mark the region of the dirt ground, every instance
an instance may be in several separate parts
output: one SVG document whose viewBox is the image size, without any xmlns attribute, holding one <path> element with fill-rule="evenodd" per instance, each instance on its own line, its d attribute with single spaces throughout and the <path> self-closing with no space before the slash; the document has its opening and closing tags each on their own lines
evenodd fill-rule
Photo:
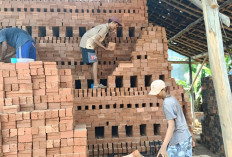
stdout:
<svg viewBox="0 0 232 157">
<path fill-rule="evenodd" d="M 208 150 L 205 146 L 199 143 L 200 142 L 196 142 L 196 145 L 194 149 L 193 150 L 193 157 L 219 157 L 216 155 L 212 152 Z M 196 140 L 197 141 L 199 141 L 200 137 L 199 135 L 194 135 Z"/>
</svg>

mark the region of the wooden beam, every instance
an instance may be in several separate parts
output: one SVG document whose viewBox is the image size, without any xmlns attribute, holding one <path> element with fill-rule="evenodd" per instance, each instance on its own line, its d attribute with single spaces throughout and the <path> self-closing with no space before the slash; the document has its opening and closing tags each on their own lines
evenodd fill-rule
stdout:
<svg viewBox="0 0 232 157">
<path fill-rule="evenodd" d="M 200 73 L 200 72 L 202 69 L 207 58 L 208 58 L 208 54 L 204 59 L 204 60 L 201 65 L 201 66 L 196 75 L 192 84 L 191 85 L 189 90 L 191 91 L 195 82 L 197 78 Z"/>
<path fill-rule="evenodd" d="M 224 55 L 224 51 L 220 24 L 219 17 L 219 12 L 218 8 L 211 8 L 208 0 L 202 0 L 203 13 L 204 17 L 206 31 L 208 47 L 210 65 L 212 74 L 213 82 L 215 90 L 216 98 L 218 106 L 219 115 L 222 133 L 224 145 L 225 153 L 227 157 L 231 157 L 232 155 L 232 135 L 231 137 L 232 129 L 232 99 L 230 86 L 227 73 Z"/>
<path fill-rule="evenodd" d="M 174 36 L 169 39 L 168 38 L 168 42 L 170 42 L 181 36 L 183 34 L 187 32 L 191 29 L 194 27 L 192 26 L 194 26 L 200 22 L 203 21 L 203 17 L 200 18 L 189 25 L 184 29 L 178 33 Z"/>
<path fill-rule="evenodd" d="M 174 64 L 189 64 L 189 61 L 168 61 L 169 63 Z M 191 64 L 196 64 L 200 62 L 198 62 L 194 61 L 196 62 L 191 62 Z"/>
<path fill-rule="evenodd" d="M 186 32 L 187 32 L 193 28 L 191 27 L 193 27 L 197 24 L 201 22 L 203 19 L 203 17 L 200 18 L 187 26 L 187 27 L 175 35 L 169 39 L 168 38 L 168 42 L 170 42 L 174 40 L 179 37 Z M 225 7 L 232 2 L 232 0 L 227 0 L 227 1 L 222 4 L 221 3 L 220 9 Z"/>
<path fill-rule="evenodd" d="M 221 13 L 219 13 L 220 18 L 221 18 L 223 23 L 228 27 L 230 27 L 230 18 L 227 16 Z M 200 0 L 188 0 L 191 2 L 196 6 L 202 10 L 202 5 Z M 231 0 L 226 1 L 228 2 L 224 2 L 227 3 L 223 5 L 224 6 L 226 6 L 226 4 L 228 5 L 230 2 L 231 4 Z"/>
<path fill-rule="evenodd" d="M 199 54 L 191 57 L 192 60 L 193 58 L 193 60 L 201 58 L 206 56 L 207 54 L 208 56 L 208 52 L 204 52 L 206 53 Z"/>
</svg>

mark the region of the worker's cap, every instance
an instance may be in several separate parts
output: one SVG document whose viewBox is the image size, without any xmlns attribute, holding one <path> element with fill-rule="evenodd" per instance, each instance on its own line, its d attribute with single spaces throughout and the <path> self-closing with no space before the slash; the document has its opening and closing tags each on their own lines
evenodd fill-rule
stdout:
<svg viewBox="0 0 232 157">
<path fill-rule="evenodd" d="M 114 22 L 118 23 L 119 26 L 122 26 L 120 23 L 118 18 L 116 17 L 111 17 L 110 20 Z"/>
<path fill-rule="evenodd" d="M 151 87 L 151 92 L 150 90 L 149 95 L 156 95 L 160 93 L 162 89 L 164 89 L 166 86 L 164 82 L 165 81 L 160 80 L 156 80 L 152 82 Z"/>
</svg>

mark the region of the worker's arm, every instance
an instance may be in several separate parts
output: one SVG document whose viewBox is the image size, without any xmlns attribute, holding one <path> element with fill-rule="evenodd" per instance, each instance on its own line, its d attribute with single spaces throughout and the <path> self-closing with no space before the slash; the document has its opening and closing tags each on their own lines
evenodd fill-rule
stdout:
<svg viewBox="0 0 232 157">
<path fill-rule="evenodd" d="M 157 157 L 159 157 L 159 155 L 162 155 L 162 157 L 168 157 L 167 151 L 167 147 L 173 135 L 173 133 L 175 129 L 175 123 L 174 119 L 170 119 L 172 120 L 168 120 L 168 127 L 165 137 L 164 141 L 157 155 Z"/>
<path fill-rule="evenodd" d="M 7 51 L 7 43 L 8 42 L 4 41 L 2 43 L 2 53 L 0 57 L 0 61 L 3 61 L 6 55 Z"/>
<path fill-rule="evenodd" d="M 8 54 L 6 55 L 4 59 L 6 59 L 10 58 L 15 55 L 16 55 L 15 49 L 14 51 L 12 51 Z"/>
<path fill-rule="evenodd" d="M 94 41 L 98 46 L 106 50 L 108 50 L 112 51 L 112 50 L 102 45 L 103 44 L 99 41 L 101 37 L 100 35 L 97 35 Z"/>
</svg>

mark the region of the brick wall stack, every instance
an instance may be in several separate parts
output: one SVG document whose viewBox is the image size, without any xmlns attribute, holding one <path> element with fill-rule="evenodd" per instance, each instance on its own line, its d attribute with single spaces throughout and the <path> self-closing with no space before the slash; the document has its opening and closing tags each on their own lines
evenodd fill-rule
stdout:
<svg viewBox="0 0 232 157">
<path fill-rule="evenodd" d="M 107 23 L 109 18 L 113 16 L 117 16 L 123 24 L 122 28 L 118 30 L 117 37 L 113 36 L 110 40 L 113 40 L 118 43 L 121 42 L 130 42 L 135 40 L 139 35 L 141 27 L 146 27 L 148 24 L 148 18 L 146 0 L 131 0 L 119 1 L 115 0 L 107 1 L 109 0 L 94 1 L 90 0 L 84 1 L 76 0 L 66 1 L 68 0 L 54 1 L 49 0 L 47 1 L 42 1 L 38 0 L 34 1 L 23 1 L 17 0 L 13 2 L 5 1 L 6 0 L 0 2 L 0 10 L 1 14 L 0 19 L 0 28 L 3 28 L 11 26 L 15 27 L 16 26 L 28 31 L 29 31 L 32 36 L 35 40 L 38 46 L 38 55 L 39 60 L 48 61 L 70 61 L 74 66 L 74 61 L 78 62 L 80 66 L 81 57 L 79 45 L 80 40 L 85 31 L 90 29 L 98 24 Z"/>
<path fill-rule="evenodd" d="M 57 69 L 55 62 L 46 62 L 36 61 L 38 62 L 26 63 L 18 63 L 14 64 L 8 63 L 0 63 L 0 80 L 1 85 L 0 92 L 1 126 L 1 136 L 0 140 L 1 154 L 3 156 L 82 156 L 87 156 L 87 131 L 85 125 L 74 125 L 73 104 L 72 76 L 70 69 Z"/>
<path fill-rule="evenodd" d="M 219 156 L 221 157 L 225 156 L 223 141 L 221 128 L 219 115 L 217 102 L 214 88 L 213 83 L 212 77 L 207 77 L 202 79 L 202 92 L 203 104 L 202 104 L 204 115 L 204 119 L 202 123 L 202 130 L 201 139 L 204 144 L 213 152 Z M 232 76 L 229 76 L 229 80 L 231 89 L 232 89 Z"/>
<path fill-rule="evenodd" d="M 178 99 L 183 109 L 190 128 L 191 130 L 191 118 L 190 105 L 187 94 L 185 92 L 182 86 L 178 86 L 171 77 L 171 66 L 168 62 L 166 33 L 164 28 L 155 26 L 157 27 L 152 27 L 144 28 L 141 36 L 137 41 L 131 54 L 131 61 L 121 61 L 112 73 L 107 79 L 108 81 L 108 89 L 75 89 L 75 106 L 76 124 L 86 124 L 88 131 L 88 136 L 89 154 L 93 156 L 105 154 L 125 154 L 137 149 L 142 152 L 150 154 L 154 143 L 157 144 L 164 138 L 167 127 L 167 123 L 162 112 L 162 100 L 152 96 L 148 96 L 152 80 L 161 79 L 165 81 L 170 90 L 172 95 Z"/>
</svg>

